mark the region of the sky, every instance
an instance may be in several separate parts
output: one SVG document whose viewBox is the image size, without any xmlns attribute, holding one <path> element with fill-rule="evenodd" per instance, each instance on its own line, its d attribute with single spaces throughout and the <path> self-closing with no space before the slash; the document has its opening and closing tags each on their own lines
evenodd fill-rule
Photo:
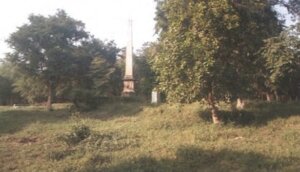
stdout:
<svg viewBox="0 0 300 172">
<path fill-rule="evenodd" d="M 136 50 L 142 47 L 143 43 L 155 40 L 154 27 L 155 5 L 156 7 L 154 0 L 75 0 L 10 0 L 1 2 L 0 11 L 0 58 L 3 58 L 5 53 L 11 51 L 5 41 L 9 36 L 9 35 L 17 30 L 17 27 L 22 25 L 28 22 L 28 16 L 31 14 L 40 14 L 46 16 L 55 14 L 58 8 L 66 11 L 68 15 L 75 19 L 79 20 L 86 24 L 86 30 L 96 37 L 104 41 L 107 40 L 114 40 L 118 47 L 125 47 L 128 40 L 128 23 L 129 19 L 133 19 L 133 45 L 135 50 Z"/>
<path fill-rule="evenodd" d="M 9 36 L 12 33 L 16 31 L 18 26 L 22 26 L 23 24 L 28 22 L 28 16 L 31 14 L 40 14 L 46 16 L 55 14 L 58 9 L 63 9 L 73 18 L 81 21 L 86 24 L 86 30 L 96 37 L 104 41 L 107 40 L 113 40 L 116 42 L 117 46 L 121 48 L 125 46 L 128 41 L 128 23 L 129 19 L 133 19 L 133 45 L 135 50 L 140 49 L 145 42 L 154 41 L 156 38 L 154 30 L 155 20 L 154 22 L 155 12 L 155 4 L 154 0 L 75 0 L 2 0 L 0 8 L 0 58 L 4 57 L 5 53 L 11 51 L 5 41 Z M 282 14 L 286 16 L 286 11 L 279 8 Z"/>
</svg>

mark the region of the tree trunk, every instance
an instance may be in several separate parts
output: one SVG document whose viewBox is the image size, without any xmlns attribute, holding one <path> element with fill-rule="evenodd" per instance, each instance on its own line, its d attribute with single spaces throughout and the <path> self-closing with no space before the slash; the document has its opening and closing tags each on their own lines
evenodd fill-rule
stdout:
<svg viewBox="0 0 300 172">
<path fill-rule="evenodd" d="M 273 101 L 273 97 L 270 93 L 266 93 L 266 98 L 268 103 L 269 102 Z"/>
<path fill-rule="evenodd" d="M 10 96 L 10 100 L 9 105 L 13 105 L 13 98 L 14 97 Z"/>
<path fill-rule="evenodd" d="M 275 91 L 275 97 L 277 102 L 281 101 L 280 100 L 280 99 L 279 95 L 277 91 Z"/>
<path fill-rule="evenodd" d="M 244 99 L 243 101 L 241 98 L 238 98 L 237 100 L 236 109 L 243 110 L 245 105 Z"/>
<path fill-rule="evenodd" d="M 48 89 L 48 98 L 46 106 L 48 111 L 52 111 L 53 110 L 52 106 L 53 94 L 54 90 L 53 92 L 53 85 L 50 83 L 49 82 Z"/>
<path fill-rule="evenodd" d="M 211 93 L 209 93 L 208 98 L 208 102 L 211 107 L 211 111 L 212 119 L 214 124 L 220 124 L 221 122 L 221 121 L 220 117 L 218 113 L 218 109 L 215 104 L 214 97 L 213 99 L 213 94 Z"/>
</svg>

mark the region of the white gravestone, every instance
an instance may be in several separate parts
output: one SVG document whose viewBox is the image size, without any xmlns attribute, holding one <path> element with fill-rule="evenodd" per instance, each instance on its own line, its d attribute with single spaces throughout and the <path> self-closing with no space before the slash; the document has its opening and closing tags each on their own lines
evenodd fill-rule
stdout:
<svg viewBox="0 0 300 172">
<path fill-rule="evenodd" d="M 151 98 L 152 96 L 151 103 L 156 104 L 156 103 L 160 103 L 160 95 L 158 91 L 152 91 L 152 95 Z"/>
</svg>

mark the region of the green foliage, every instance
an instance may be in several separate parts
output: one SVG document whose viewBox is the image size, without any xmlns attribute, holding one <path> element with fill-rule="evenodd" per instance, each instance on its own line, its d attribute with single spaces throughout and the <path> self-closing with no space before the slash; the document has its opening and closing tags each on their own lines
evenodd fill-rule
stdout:
<svg viewBox="0 0 300 172">
<path fill-rule="evenodd" d="M 88 111 L 92 110 L 96 108 L 99 102 L 98 103 L 97 98 L 94 92 L 94 91 L 89 90 L 85 89 L 74 89 L 70 94 L 70 98 L 74 105 L 74 107 L 70 110 L 73 111 Z"/>
<path fill-rule="evenodd" d="M 68 133 L 58 137 L 58 139 L 62 141 L 69 146 L 75 145 L 82 141 L 90 136 L 91 132 L 89 127 L 85 125 L 81 124 L 80 125 L 76 125 L 72 127 L 72 130 Z"/>
<path fill-rule="evenodd" d="M 113 41 L 105 42 L 95 38 L 85 31 L 83 22 L 70 18 L 64 11 L 60 10 L 55 15 L 46 17 L 38 15 L 31 15 L 29 18 L 29 23 L 19 27 L 17 31 L 11 35 L 7 42 L 13 49 L 12 53 L 8 54 L 6 61 L 12 68 L 11 74 L 14 87 L 14 91 L 18 92 L 31 103 L 44 101 L 48 98 L 47 109 L 51 108 L 51 104 L 55 96 L 63 100 L 70 99 L 74 101 L 77 107 L 85 110 L 97 107 L 96 97 L 118 95 L 120 91 L 121 76 L 120 69 L 116 60 L 116 56 L 119 50 Z"/>
<path fill-rule="evenodd" d="M 0 75 L 0 103 L 1 105 L 6 104 L 8 104 L 10 99 L 12 98 L 13 93 L 12 84 L 11 80 Z"/>
<path fill-rule="evenodd" d="M 97 57 L 95 57 L 91 63 L 90 68 L 90 76 L 93 81 L 93 84 L 94 94 L 99 96 L 103 96 L 112 92 L 113 91 L 107 91 L 111 88 L 110 81 L 111 75 L 115 72 L 115 68 L 110 64 L 105 61 L 105 59 Z"/>
<path fill-rule="evenodd" d="M 156 43 L 146 43 L 142 48 L 138 54 L 134 59 L 134 73 L 134 77 L 137 81 L 135 86 L 137 95 L 144 97 L 148 99 L 151 97 L 151 93 L 155 86 L 156 85 L 155 80 L 155 74 L 151 68 L 151 61 L 154 57 L 156 53 Z"/>
<path fill-rule="evenodd" d="M 213 94 L 213 97 L 221 99 L 227 95 L 236 96 L 249 90 L 249 85 L 251 77 L 257 73 L 253 63 L 257 58 L 256 54 L 264 39 L 276 34 L 280 31 L 280 26 L 275 12 L 270 4 L 265 1 L 252 2 L 246 1 L 227 1 L 223 0 L 213 1 L 184 1 L 178 0 L 172 1 L 166 0 L 164 1 L 158 1 L 156 21 L 157 21 L 157 31 L 160 36 L 157 54 L 153 60 L 153 69 L 158 74 L 159 88 L 166 93 L 168 100 L 172 102 L 191 102 L 206 98 L 208 94 Z"/>
<path fill-rule="evenodd" d="M 69 88 L 69 96 L 72 101 L 77 109 L 84 111 L 95 109 L 100 102 L 98 100 L 100 97 L 115 96 L 120 93 L 120 82 L 122 82 L 120 69 L 116 57 L 119 50 L 113 42 L 108 42 L 106 43 L 94 38 L 84 43 L 77 53 L 79 59 L 77 63 L 78 67 L 78 73 L 74 76 L 72 81 L 71 88 Z M 86 58 L 80 58 L 80 56 L 84 57 Z"/>
<path fill-rule="evenodd" d="M 14 83 L 13 82 L 14 91 L 18 93 L 30 103 L 32 104 L 38 102 L 45 102 L 47 99 L 47 89 L 43 83 L 38 79 L 34 77 L 29 77 L 25 75 L 23 75 L 16 79 Z"/>
<path fill-rule="evenodd" d="M 300 81 L 299 83 L 300 77 L 300 56 L 299 52 L 300 46 L 300 32 L 292 28 L 283 32 L 278 36 L 266 40 L 265 45 L 262 49 L 263 60 L 268 73 L 267 78 L 267 86 L 269 86 L 273 92 L 277 94 L 284 95 L 290 97 L 294 99 L 300 96 L 299 87 Z"/>
<path fill-rule="evenodd" d="M 10 81 L 11 85 L 11 97 L 20 97 L 24 98 L 27 102 L 32 103 L 43 102 L 46 100 L 47 94 L 47 89 L 43 83 L 37 78 L 35 77 L 31 77 L 26 74 L 21 72 L 21 70 L 10 62 L 6 60 L 6 61 L 3 62 L 3 66 L 1 66 L 1 75 L 8 79 Z"/>
<path fill-rule="evenodd" d="M 123 80 L 125 68 L 123 61 L 119 60 L 118 59 L 114 65 L 114 70 L 112 74 L 110 75 L 109 86 L 109 95 L 116 96 L 120 96 L 122 92 L 123 86 Z"/>
<path fill-rule="evenodd" d="M 87 37 L 87 34 L 84 30 L 84 24 L 71 18 L 63 11 L 59 11 L 53 16 L 47 17 L 31 15 L 29 18 L 29 24 L 26 24 L 20 27 L 17 32 L 13 33 L 7 41 L 14 50 L 7 59 L 11 60 L 15 64 L 19 66 L 21 70 L 27 74 L 39 77 L 43 80 L 50 81 L 57 83 L 62 80 L 68 78 L 73 71 L 71 62 L 73 57 L 71 52 L 81 40 Z"/>
<path fill-rule="evenodd" d="M 12 73 L 11 72 L 11 65 L 8 65 L 6 62 L 2 61 L 4 62 L 0 63 L 0 104 L 3 105 L 13 104 L 17 103 L 21 101 L 20 95 L 14 92 L 14 78 Z"/>
<path fill-rule="evenodd" d="M 80 61 L 78 63 L 79 71 L 75 79 L 75 84 L 77 84 L 73 86 L 80 88 L 93 90 L 95 95 L 100 96 L 112 95 L 116 94 L 116 90 L 118 89 L 118 85 L 116 82 L 116 78 L 118 78 L 119 72 L 118 65 L 116 60 L 117 54 L 119 50 L 116 45 L 113 41 L 107 42 L 103 42 L 100 40 L 91 37 L 91 40 L 85 41 L 80 49 L 78 53 L 78 57 L 86 57 L 84 58 L 80 58 Z"/>
<path fill-rule="evenodd" d="M 19 27 L 17 31 L 11 34 L 7 41 L 13 50 L 14 51 L 7 56 L 8 61 L 17 66 L 21 73 L 32 79 L 33 78 L 43 84 L 43 86 L 47 88 L 48 103 L 47 108 L 51 110 L 51 103 L 57 87 L 63 83 L 68 82 L 76 70 L 74 63 L 74 57 L 75 59 L 74 51 L 80 42 L 88 37 L 88 35 L 84 30 L 84 24 L 70 17 L 63 11 L 59 10 L 55 15 L 47 17 L 36 15 L 31 15 L 29 18 L 29 23 Z"/>
</svg>

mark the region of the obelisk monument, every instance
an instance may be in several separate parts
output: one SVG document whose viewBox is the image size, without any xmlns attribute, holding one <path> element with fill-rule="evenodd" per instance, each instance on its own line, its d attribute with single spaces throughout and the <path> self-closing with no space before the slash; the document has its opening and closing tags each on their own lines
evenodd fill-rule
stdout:
<svg viewBox="0 0 300 172">
<path fill-rule="evenodd" d="M 134 90 L 134 85 L 133 68 L 133 47 L 132 30 L 132 20 L 129 20 L 129 21 L 128 38 L 129 36 L 128 42 L 126 48 L 126 52 L 125 69 L 125 75 L 123 81 L 123 90 L 122 95 L 125 96 L 129 96 L 133 95 L 135 91 Z"/>
</svg>

